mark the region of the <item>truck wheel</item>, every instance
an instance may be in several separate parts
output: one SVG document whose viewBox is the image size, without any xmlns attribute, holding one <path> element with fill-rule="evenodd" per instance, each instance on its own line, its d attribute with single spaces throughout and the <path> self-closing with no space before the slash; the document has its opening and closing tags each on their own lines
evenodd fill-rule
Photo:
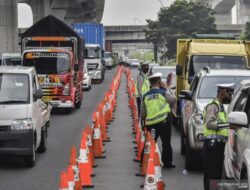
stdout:
<svg viewBox="0 0 250 190">
<path fill-rule="evenodd" d="M 193 170 L 198 170 L 202 169 L 203 165 L 202 164 L 203 159 L 202 158 L 201 151 L 198 151 L 192 150 L 189 144 L 189 141 L 188 136 L 187 134 L 186 143 L 186 153 L 185 164 L 185 168 L 190 171 Z"/>
<path fill-rule="evenodd" d="M 38 152 L 42 153 L 46 152 L 47 146 L 47 127 L 46 126 L 48 125 L 45 125 L 42 130 L 41 135 L 41 141 L 40 145 L 38 149 Z"/>
<path fill-rule="evenodd" d="M 32 148 L 32 155 L 25 156 L 24 158 L 24 162 L 27 167 L 33 167 L 35 165 L 36 155 L 35 140 Z"/>
</svg>

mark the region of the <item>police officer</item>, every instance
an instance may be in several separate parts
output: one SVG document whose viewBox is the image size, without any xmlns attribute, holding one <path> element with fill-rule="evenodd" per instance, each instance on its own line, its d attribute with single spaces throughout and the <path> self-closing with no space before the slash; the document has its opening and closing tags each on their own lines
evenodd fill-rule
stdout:
<svg viewBox="0 0 250 190">
<path fill-rule="evenodd" d="M 138 76 L 137 75 L 136 88 L 136 99 L 137 101 L 138 115 L 140 119 L 141 102 L 144 94 L 150 90 L 150 84 L 148 78 L 149 66 L 150 65 L 146 63 L 142 63 L 141 66 L 140 72 Z"/>
<path fill-rule="evenodd" d="M 171 110 L 170 105 L 175 103 L 175 98 L 172 94 L 167 91 L 166 84 L 162 83 L 161 79 L 162 73 L 155 73 L 149 77 L 150 82 L 152 87 L 150 91 L 145 94 L 143 98 L 143 105 L 142 114 L 145 121 L 145 126 L 147 131 L 155 130 L 155 142 L 158 138 L 160 136 L 162 143 L 162 160 L 164 164 L 163 168 L 173 168 L 176 166 L 172 164 L 172 157 L 171 134 L 171 127 L 170 114 Z"/>
<path fill-rule="evenodd" d="M 219 84 L 217 92 L 217 98 L 207 105 L 204 110 L 204 122 L 203 126 L 204 140 L 203 152 L 204 160 L 203 158 L 204 164 L 204 189 L 209 190 L 210 186 L 211 180 L 216 180 L 221 179 L 221 176 L 223 168 L 224 154 L 225 144 L 228 138 L 228 128 L 229 126 L 227 118 L 227 114 L 223 104 L 228 104 L 230 103 L 234 88 L 234 84 Z"/>
</svg>

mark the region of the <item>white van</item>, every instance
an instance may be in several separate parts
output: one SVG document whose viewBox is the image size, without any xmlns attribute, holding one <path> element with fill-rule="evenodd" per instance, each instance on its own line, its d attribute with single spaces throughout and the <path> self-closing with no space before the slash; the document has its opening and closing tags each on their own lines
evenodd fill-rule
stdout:
<svg viewBox="0 0 250 190">
<path fill-rule="evenodd" d="M 49 125 L 51 106 L 46 104 L 41 100 L 42 94 L 38 81 L 36 72 L 33 67 L 9 66 L 4 67 L 0 67 L 0 155 L 12 155 L 24 157 L 25 164 L 30 167 L 34 166 L 36 158 L 36 151 L 45 152 L 47 147 L 47 128 Z"/>
</svg>

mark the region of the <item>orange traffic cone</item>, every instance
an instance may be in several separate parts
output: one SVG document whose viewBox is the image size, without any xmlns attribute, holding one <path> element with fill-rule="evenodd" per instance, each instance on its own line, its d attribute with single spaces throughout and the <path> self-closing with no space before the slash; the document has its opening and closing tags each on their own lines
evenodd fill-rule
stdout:
<svg viewBox="0 0 250 190">
<path fill-rule="evenodd" d="M 79 174 L 79 170 L 77 162 L 77 150 L 75 146 L 72 146 L 71 150 L 70 159 L 70 165 L 71 165 L 75 175 L 74 174 L 75 190 L 81 190 L 82 188 L 81 189 L 81 184 Z"/>
<path fill-rule="evenodd" d="M 61 172 L 60 180 L 59 189 L 60 190 L 69 190 L 68 183 L 68 177 L 67 172 L 63 171 L 64 172 Z"/>
<path fill-rule="evenodd" d="M 148 164 L 147 169 L 146 176 L 144 184 L 144 190 L 158 190 L 157 187 L 156 177 L 155 170 L 154 162 L 155 152 L 155 145 L 153 141 L 154 140 L 151 140 L 150 155 L 148 160 Z"/>
<path fill-rule="evenodd" d="M 140 131 L 140 140 L 138 148 L 137 157 L 133 160 L 136 162 L 141 162 L 141 158 L 143 150 L 145 143 L 145 133 L 142 131 Z"/>
<path fill-rule="evenodd" d="M 160 154 L 158 146 L 155 142 L 153 142 L 153 146 L 155 146 L 155 153 L 154 160 L 155 170 L 156 176 L 157 190 L 164 190 L 165 184 L 164 185 L 162 174 L 161 167 Z"/>
<path fill-rule="evenodd" d="M 103 151 L 104 153 L 102 142 L 102 136 L 100 128 L 100 126 L 99 113 L 98 115 L 96 111 L 93 115 L 94 128 L 94 132 L 92 138 L 94 154 L 95 159 L 96 158 L 105 158 L 105 156 L 103 156 Z"/>
<path fill-rule="evenodd" d="M 111 138 L 107 136 L 107 125 L 105 121 L 104 114 L 104 105 L 102 104 L 100 104 L 98 109 L 100 125 L 102 137 L 102 141 L 104 142 L 108 142 L 112 141 L 109 139 Z"/>
<path fill-rule="evenodd" d="M 141 172 L 138 174 L 135 175 L 137 176 L 145 176 L 146 174 L 148 162 L 150 152 L 151 142 L 152 137 L 151 136 L 150 132 L 147 132 L 146 137 L 147 135 L 146 140 L 146 142 L 145 143 L 143 155 L 142 162 Z"/>
<path fill-rule="evenodd" d="M 69 165 L 68 168 L 68 174 L 67 172 L 68 176 L 68 184 L 69 190 L 75 190 L 75 186 L 74 173 L 72 166 L 73 165 Z"/>
<path fill-rule="evenodd" d="M 90 165 L 88 157 L 87 142 L 87 135 L 84 131 L 81 141 L 80 149 L 80 153 L 78 161 L 79 166 L 80 174 L 81 183 L 82 187 L 94 187 L 91 180 L 91 170 L 92 166 Z"/>
<path fill-rule="evenodd" d="M 92 141 L 93 131 L 89 125 L 87 125 L 85 129 L 86 129 L 87 135 L 87 144 L 89 151 L 91 161 L 92 167 L 97 167 L 97 164 L 95 163 L 94 154 L 93 144 Z"/>
</svg>

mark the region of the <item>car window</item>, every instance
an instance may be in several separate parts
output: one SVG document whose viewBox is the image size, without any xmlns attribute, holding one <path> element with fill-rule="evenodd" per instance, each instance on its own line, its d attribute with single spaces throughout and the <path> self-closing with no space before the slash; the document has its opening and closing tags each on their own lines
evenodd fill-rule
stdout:
<svg viewBox="0 0 250 190">
<path fill-rule="evenodd" d="M 247 100 L 247 94 L 243 92 L 239 98 L 236 104 L 235 103 L 234 111 L 245 111 L 245 107 Z"/>
</svg>

